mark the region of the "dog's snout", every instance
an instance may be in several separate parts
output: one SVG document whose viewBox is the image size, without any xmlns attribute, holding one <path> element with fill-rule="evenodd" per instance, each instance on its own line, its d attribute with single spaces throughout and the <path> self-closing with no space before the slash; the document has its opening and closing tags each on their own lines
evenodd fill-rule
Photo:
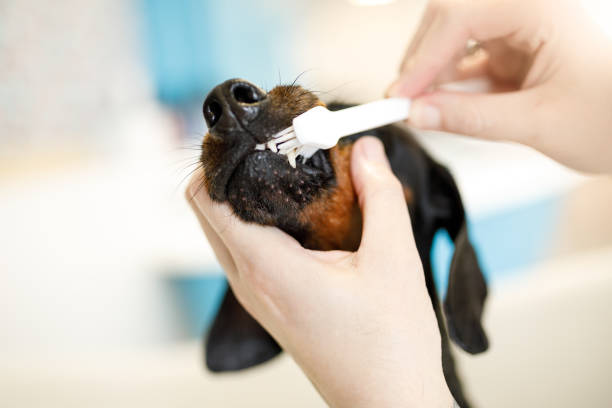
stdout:
<svg viewBox="0 0 612 408">
<path fill-rule="evenodd" d="M 261 111 L 267 98 L 266 93 L 256 86 L 244 80 L 233 79 L 225 82 L 219 85 L 213 89 L 206 99 L 203 106 L 203 114 L 209 129 L 216 127 L 223 131 L 230 131 L 240 126 L 247 126 Z"/>
</svg>

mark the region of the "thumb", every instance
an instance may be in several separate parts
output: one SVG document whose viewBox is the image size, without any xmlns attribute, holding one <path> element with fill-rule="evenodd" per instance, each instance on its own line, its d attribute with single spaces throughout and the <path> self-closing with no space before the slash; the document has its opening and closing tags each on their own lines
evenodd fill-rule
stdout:
<svg viewBox="0 0 612 408">
<path fill-rule="evenodd" d="M 516 92 L 492 94 L 474 94 L 443 92 L 437 92 L 415 99 L 413 103 L 410 115 L 410 122 L 415 126 L 422 129 L 437 130 L 488 139 L 515 141 L 528 144 L 535 134 L 538 103 L 531 89 Z"/>
<path fill-rule="evenodd" d="M 409 216 L 402 186 L 399 181 L 392 172 L 382 144 L 379 140 L 373 137 L 361 137 L 353 147 L 351 162 L 351 175 L 363 217 L 363 228 L 362 239 L 359 251 L 360 255 L 378 260 L 382 254 L 393 254 L 406 252 L 407 243 L 414 246 Z"/>
</svg>

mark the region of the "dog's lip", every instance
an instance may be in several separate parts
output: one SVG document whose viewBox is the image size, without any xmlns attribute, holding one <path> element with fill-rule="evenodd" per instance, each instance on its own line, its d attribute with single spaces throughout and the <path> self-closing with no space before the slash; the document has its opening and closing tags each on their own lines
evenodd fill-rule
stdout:
<svg viewBox="0 0 612 408">
<path fill-rule="evenodd" d="M 255 150 L 255 143 L 251 143 L 253 144 L 249 144 L 249 148 L 244 150 L 245 151 L 238 155 L 229 163 L 225 163 L 226 169 L 225 167 L 224 173 L 226 174 L 225 181 L 225 186 L 218 186 L 223 189 L 223 196 L 225 200 L 229 195 L 228 188 L 229 190 L 230 183 L 239 167 L 243 163 L 252 155 L 260 155 L 258 156 L 268 155 L 279 156 L 279 155 L 270 151 Z M 287 167 L 290 167 L 289 163 L 285 160 Z M 301 171 L 296 168 L 291 170 L 296 170 Z"/>
<path fill-rule="evenodd" d="M 308 161 L 302 158 L 297 164 L 295 168 L 291 167 L 286 157 L 268 150 L 262 150 L 250 149 L 239 155 L 232 163 L 231 169 L 226 169 L 227 173 L 227 177 L 224 186 L 218 186 L 222 189 L 224 200 L 230 195 L 228 190 L 236 172 L 242 163 L 244 163 L 247 159 L 253 155 L 274 157 L 282 159 L 277 162 L 279 164 L 278 168 L 279 172 L 283 170 L 288 170 L 296 173 L 300 173 L 306 175 L 310 174 L 309 170 L 318 171 L 318 167 L 309 164 Z"/>
<path fill-rule="evenodd" d="M 243 163 L 251 154 L 261 154 L 272 155 L 282 157 L 280 154 L 267 150 L 260 150 L 256 149 L 256 145 L 261 144 L 258 137 L 244 124 L 240 123 L 239 125 L 242 130 L 248 137 L 235 144 L 228 147 L 228 151 L 235 149 L 243 150 L 237 155 L 232 157 L 231 161 L 226 161 L 223 165 L 219 175 L 223 180 L 224 185 L 217 186 L 218 197 L 222 200 L 226 200 L 228 196 L 228 190 L 230 182 L 241 163 Z M 264 138 L 264 144 L 272 140 L 273 136 L 286 127 L 278 127 L 274 126 L 266 130 Z M 285 165 L 293 170 L 303 171 L 300 167 L 307 166 L 304 161 L 294 169 L 290 165 L 286 157 L 283 156 Z M 213 131 L 209 131 L 210 135 L 220 139 L 224 139 L 223 135 L 217 133 Z"/>
<path fill-rule="evenodd" d="M 230 163 L 225 163 L 225 168 L 224 172 L 226 174 L 223 186 L 219 186 L 222 190 L 224 199 L 227 199 L 228 195 L 228 190 L 230 182 L 241 163 L 245 161 L 248 156 L 254 152 L 254 142 L 253 144 L 253 148 L 244 149 L 244 151 L 232 159 Z"/>
</svg>

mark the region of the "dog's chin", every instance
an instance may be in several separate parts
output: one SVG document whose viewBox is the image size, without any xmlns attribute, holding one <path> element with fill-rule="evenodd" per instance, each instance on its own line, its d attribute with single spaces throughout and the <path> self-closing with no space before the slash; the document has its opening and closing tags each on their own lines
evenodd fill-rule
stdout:
<svg viewBox="0 0 612 408">
<path fill-rule="evenodd" d="M 307 160 L 299 157 L 296 168 L 291 167 L 286 156 L 268 151 L 254 151 L 246 155 L 234 168 L 225 188 L 224 195 L 235 213 L 243 220 L 268 225 L 280 226 L 284 223 L 296 224 L 296 218 L 301 210 L 327 189 L 333 181 L 334 176 L 327 152 L 320 151 Z"/>
</svg>

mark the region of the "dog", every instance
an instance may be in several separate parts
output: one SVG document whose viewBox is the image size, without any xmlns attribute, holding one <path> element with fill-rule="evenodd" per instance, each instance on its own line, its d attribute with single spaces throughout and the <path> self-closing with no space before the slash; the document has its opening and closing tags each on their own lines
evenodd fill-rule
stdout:
<svg viewBox="0 0 612 408">
<path fill-rule="evenodd" d="M 295 84 L 276 87 L 267 92 L 242 79 L 231 79 L 215 87 L 205 99 L 202 110 L 209 130 L 203 141 L 200 160 L 203 170 L 202 184 L 213 201 L 229 203 L 236 216 L 244 221 L 277 227 L 291 235 L 307 249 L 356 251 L 360 243 L 362 220 L 350 176 L 350 156 L 352 144 L 363 135 L 371 135 L 381 139 L 393 171 L 402 184 L 417 247 L 423 266 L 427 287 L 441 332 L 443 367 L 447 384 L 460 407 L 469 407 L 461 386 L 450 349 L 449 338 L 470 354 L 480 353 L 488 349 L 488 340 L 481 323 L 481 319 L 487 288 L 475 251 L 469 240 L 464 209 L 459 192 L 450 172 L 431 157 L 418 143 L 405 126 L 389 125 L 341 139 L 338 145 L 328 150 L 319 150 L 311 158 L 298 157 L 296 168 L 291 167 L 286 157 L 267 150 L 256 150 L 255 146 L 266 142 L 276 133 L 290 126 L 295 117 L 316 106 L 326 105 L 311 92 Z M 241 306 L 229 287 L 205 341 L 206 366 L 213 372 L 240 370 L 263 363 L 282 352 L 280 346 Z M 441 306 L 433 279 L 430 256 L 434 234 L 443 228 L 454 241 L 455 247 L 450 269 L 446 298 Z M 329 110 L 343 109 L 347 105 L 329 104 Z"/>
</svg>

